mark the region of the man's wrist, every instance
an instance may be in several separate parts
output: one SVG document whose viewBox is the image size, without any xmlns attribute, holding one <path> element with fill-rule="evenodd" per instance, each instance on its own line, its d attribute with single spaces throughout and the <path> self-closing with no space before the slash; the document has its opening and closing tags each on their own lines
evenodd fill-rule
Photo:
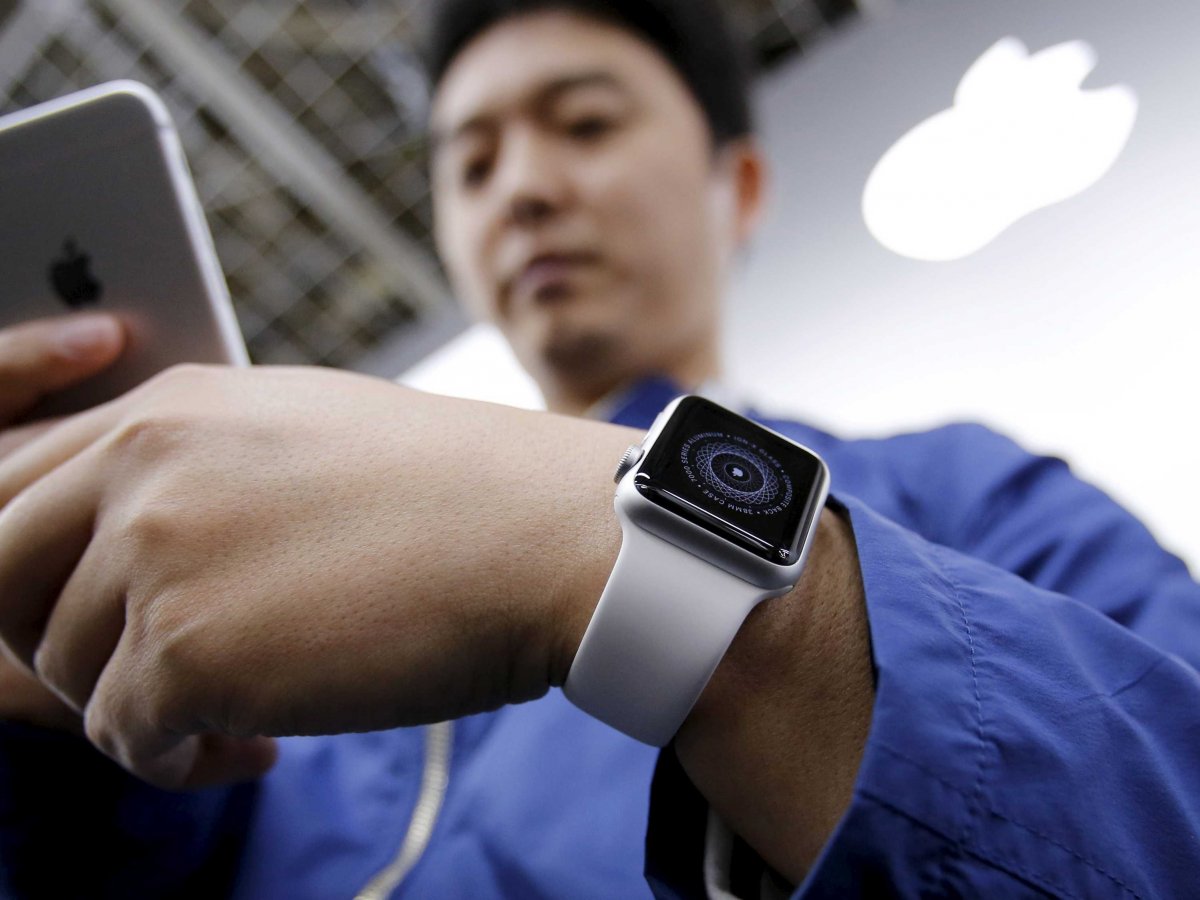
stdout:
<svg viewBox="0 0 1200 900">
<path fill-rule="evenodd" d="M 849 804 L 870 723 L 874 694 L 864 593 L 853 535 L 848 521 L 828 508 L 822 512 L 809 560 L 794 591 L 753 609 L 673 743 L 683 768 L 714 809 L 778 872 L 799 882 Z M 613 506 L 612 470 L 623 449 L 641 438 L 640 432 L 607 426 L 579 450 L 574 494 L 564 483 L 563 500 L 575 512 L 559 535 L 564 549 L 550 575 L 551 620 L 559 632 L 550 665 L 550 686 L 562 686 L 620 551 L 622 533 Z"/>
<path fill-rule="evenodd" d="M 852 531 L 845 518 L 827 508 L 822 513 L 814 545 L 799 583 L 789 595 L 762 603 L 750 614 L 673 743 L 685 772 L 718 814 L 776 870 L 798 884 L 849 805 L 870 722 L 874 693 L 864 593 Z"/>
<path fill-rule="evenodd" d="M 563 485 L 564 499 L 574 510 L 570 522 L 556 521 L 553 534 L 565 548 L 551 574 L 549 597 L 552 605 L 551 620 L 557 631 L 550 672 L 550 685 L 559 688 L 564 682 L 620 551 L 622 535 L 614 507 L 614 486 L 612 477 L 623 451 L 643 438 L 644 432 L 620 426 L 586 423 L 596 431 L 576 455 L 575 483 Z"/>
</svg>

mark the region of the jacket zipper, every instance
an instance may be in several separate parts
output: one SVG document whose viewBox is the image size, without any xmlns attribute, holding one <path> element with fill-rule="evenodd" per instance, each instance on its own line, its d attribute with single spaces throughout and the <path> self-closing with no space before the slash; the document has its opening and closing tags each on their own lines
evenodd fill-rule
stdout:
<svg viewBox="0 0 1200 900">
<path fill-rule="evenodd" d="M 447 721 L 429 725 L 426 730 L 424 766 L 418 798 L 404 839 L 394 859 L 374 876 L 355 896 L 355 900 L 384 900 L 391 895 L 419 860 L 429 841 L 447 790 L 451 752 L 453 741 L 453 722 Z"/>
</svg>

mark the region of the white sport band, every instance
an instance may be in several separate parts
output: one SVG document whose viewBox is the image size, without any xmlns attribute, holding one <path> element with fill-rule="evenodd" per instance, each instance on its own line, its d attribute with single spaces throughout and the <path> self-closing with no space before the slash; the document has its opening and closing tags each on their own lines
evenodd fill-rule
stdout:
<svg viewBox="0 0 1200 900">
<path fill-rule="evenodd" d="M 688 715 L 751 609 L 770 593 L 622 519 L 623 540 L 615 566 L 579 647 L 563 689 L 566 696 L 578 707 L 638 740 L 658 747 L 668 743 Z"/>
<path fill-rule="evenodd" d="M 788 593 L 800 577 L 828 491 L 829 473 L 823 461 L 810 450 L 705 399 L 689 395 L 673 401 L 655 421 L 640 445 L 631 446 L 617 468 L 614 506 L 624 535 L 619 556 L 579 647 L 563 688 L 566 697 L 585 711 L 642 742 L 660 747 L 669 742 L 687 717 L 749 613 L 761 600 Z"/>
</svg>

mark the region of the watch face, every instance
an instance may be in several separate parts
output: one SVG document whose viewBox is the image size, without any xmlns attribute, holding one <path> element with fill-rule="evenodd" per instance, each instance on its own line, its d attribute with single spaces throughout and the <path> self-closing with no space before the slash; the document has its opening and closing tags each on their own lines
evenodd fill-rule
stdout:
<svg viewBox="0 0 1200 900">
<path fill-rule="evenodd" d="M 635 475 L 635 486 L 645 497 L 775 563 L 786 565 L 793 562 L 818 486 L 823 466 L 814 454 L 698 396 L 682 400 Z"/>
</svg>

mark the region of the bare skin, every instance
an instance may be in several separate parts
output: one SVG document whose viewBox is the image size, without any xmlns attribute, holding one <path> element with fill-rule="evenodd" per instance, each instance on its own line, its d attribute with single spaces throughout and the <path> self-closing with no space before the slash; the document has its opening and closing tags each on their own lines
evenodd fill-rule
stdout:
<svg viewBox="0 0 1200 900">
<path fill-rule="evenodd" d="M 115 401 L 61 423 L 7 456 L 0 468 L 0 634 L 9 651 L 81 716 L 88 739 L 135 774 L 167 788 L 255 775 L 274 758 L 267 735 L 362 731 L 447 719 L 543 695 L 560 617 L 562 567 L 585 557 L 606 491 L 601 472 L 636 432 L 601 424 L 425 395 L 382 380 L 324 370 L 179 367 Z M 532 441 L 558 463 L 530 481 L 527 458 L 515 449 Z M 554 531 L 556 554 L 544 553 L 545 535 Z M 490 451 L 498 446 L 514 449 L 503 463 Z M 227 737 L 208 747 L 200 735 Z M 578 529 L 548 520 L 565 515 Z"/>
<path fill-rule="evenodd" d="M 19 447 L 48 430 L 54 422 L 23 422 L 24 416 L 43 396 L 71 385 L 103 370 L 120 355 L 124 339 L 119 323 L 108 316 L 67 317 L 0 330 L 0 460 Z M 0 718 L 83 734 L 82 719 L 51 691 L 24 669 L 0 652 Z"/>
<path fill-rule="evenodd" d="M 440 720 L 536 697 L 563 681 L 619 548 L 620 531 L 612 511 L 612 463 L 639 433 L 611 425 L 418 394 L 375 379 L 323 370 L 178 368 L 109 404 L 54 425 L 20 423 L 35 398 L 100 368 L 120 352 L 119 334 L 73 363 L 60 358 L 50 331 L 0 332 L 0 448 L 0 638 L 13 658 L 53 693 L 11 669 L 1 671 L 0 715 L 83 730 L 95 746 L 144 779 L 172 788 L 256 778 L 276 759 L 271 736 L 365 730 Z M 481 36 L 458 57 L 435 99 L 434 126 L 442 137 L 434 170 L 441 250 L 459 289 L 477 311 L 500 325 L 556 410 L 577 413 L 606 392 L 648 372 L 665 372 L 688 386 L 719 372 L 719 298 L 735 249 L 751 231 L 761 204 L 762 166 L 749 141 L 714 152 L 697 105 L 663 59 L 620 30 L 555 12 L 505 22 Z M 849 802 L 873 701 L 863 588 L 847 523 L 826 510 L 806 572 L 793 592 L 754 611 L 675 741 L 687 774 L 720 813 L 772 866 L 796 883 L 802 878 Z M 539 446 L 538 478 L 529 478 L 529 446 Z"/>
</svg>

